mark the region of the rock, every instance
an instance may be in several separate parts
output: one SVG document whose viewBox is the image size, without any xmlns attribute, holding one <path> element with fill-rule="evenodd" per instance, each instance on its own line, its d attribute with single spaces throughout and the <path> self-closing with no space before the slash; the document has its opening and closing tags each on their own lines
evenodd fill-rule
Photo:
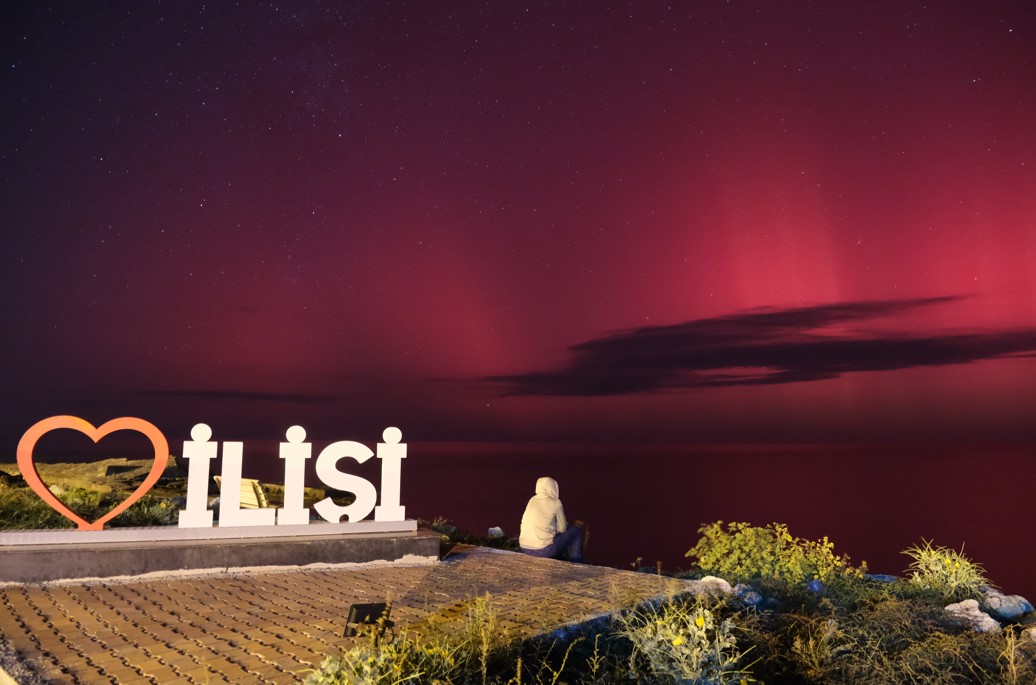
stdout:
<svg viewBox="0 0 1036 685">
<path fill-rule="evenodd" d="M 505 533 L 501 527 L 490 527 L 487 533 L 487 537 L 492 539 L 499 538 L 505 538 Z"/>
<path fill-rule="evenodd" d="M 437 530 L 442 534 L 448 536 L 453 536 L 458 533 L 458 529 L 456 526 L 449 524 L 441 524 L 433 527 Z"/>
<path fill-rule="evenodd" d="M 178 480 L 187 478 L 187 472 L 186 467 L 181 465 L 181 461 L 177 457 L 170 455 L 168 459 L 166 468 L 163 473 L 161 478 L 164 480 Z"/>
<path fill-rule="evenodd" d="M 900 579 L 898 576 L 886 574 L 865 574 L 865 579 L 872 580 L 883 583 L 893 583 Z"/>
<path fill-rule="evenodd" d="M 1034 611 L 1033 605 L 1026 599 L 1019 595 L 1006 596 L 997 590 L 987 586 L 981 589 L 984 596 L 981 603 L 983 609 L 997 619 L 1003 621 L 1012 621 Z"/>
<path fill-rule="evenodd" d="M 1036 645 L 1036 627 L 1029 627 L 1022 631 L 1021 636 L 1022 640 L 1027 641 L 1035 645 Z"/>
<path fill-rule="evenodd" d="M 733 589 L 733 593 L 741 602 L 745 606 L 758 608 L 763 604 L 764 598 L 761 594 L 750 586 L 745 584 L 738 584 Z"/>
<path fill-rule="evenodd" d="M 728 581 L 714 576 L 706 576 L 697 581 L 705 592 L 712 594 L 718 593 L 727 594 L 733 593 L 733 589 Z"/>
<path fill-rule="evenodd" d="M 1000 624 L 990 616 L 982 611 L 977 600 L 973 599 L 967 599 L 957 603 L 946 606 L 944 610 L 952 619 L 977 631 L 985 633 L 1000 631 Z"/>
<path fill-rule="evenodd" d="M 0 486 L 9 487 L 27 487 L 27 484 L 23 477 L 19 474 L 12 474 L 5 472 L 7 471 L 0 470 Z"/>
</svg>

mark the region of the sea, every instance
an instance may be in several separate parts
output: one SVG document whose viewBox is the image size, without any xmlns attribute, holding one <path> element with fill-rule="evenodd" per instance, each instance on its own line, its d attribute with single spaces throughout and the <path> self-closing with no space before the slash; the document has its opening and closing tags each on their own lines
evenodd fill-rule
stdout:
<svg viewBox="0 0 1036 685">
<path fill-rule="evenodd" d="M 421 442 L 409 442 L 402 470 L 402 501 L 408 518 L 446 519 L 462 529 L 481 534 L 497 526 L 509 537 L 517 536 L 520 518 L 538 477 L 549 476 L 557 480 L 568 519 L 585 521 L 590 528 L 586 554 L 588 563 L 624 568 L 656 567 L 675 572 L 692 566 L 685 554 L 699 539 L 699 528 L 705 523 L 742 521 L 761 526 L 774 522 L 787 524 L 794 536 L 833 541 L 836 554 L 847 554 L 855 564 L 865 562 L 872 573 L 904 575 L 911 560 L 902 551 L 925 541 L 960 551 L 984 568 L 988 577 L 1007 594 L 1021 594 L 1036 602 L 1036 461 L 1034 444 L 739 444 Z M 244 476 L 283 484 L 283 465 L 276 441 L 244 441 Z M 344 458 L 338 468 L 380 484 L 379 462 L 374 458 L 361 465 Z M 312 458 L 308 464 L 307 485 L 319 487 Z M 315 442 L 314 455 L 324 446 Z M 176 455 L 182 444 L 170 446 Z"/>
<path fill-rule="evenodd" d="M 871 573 L 904 575 L 911 560 L 902 551 L 925 541 L 960 551 L 986 569 L 986 575 L 1007 594 L 1022 594 L 1036 601 L 1036 511 L 1032 489 L 1036 479 L 1035 445 L 775 444 L 496 444 L 419 443 L 411 445 L 404 471 L 402 499 L 410 517 L 446 517 L 462 528 L 481 533 L 496 525 L 509 536 L 517 535 L 521 514 L 539 476 L 557 479 L 567 518 L 584 520 L 589 526 L 587 562 L 623 568 L 662 565 L 667 571 L 686 569 L 692 564 L 685 554 L 697 542 L 701 525 L 716 521 L 742 521 L 762 526 L 772 522 L 786 523 L 794 536 L 813 539 L 829 538 L 838 554 L 848 554 L 854 563 L 866 562 Z"/>
</svg>

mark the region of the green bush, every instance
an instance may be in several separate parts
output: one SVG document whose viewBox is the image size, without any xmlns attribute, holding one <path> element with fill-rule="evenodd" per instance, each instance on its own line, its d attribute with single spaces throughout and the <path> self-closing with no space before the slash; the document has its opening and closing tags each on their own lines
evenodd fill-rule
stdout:
<svg viewBox="0 0 1036 685">
<path fill-rule="evenodd" d="M 307 676 L 306 685 L 360 685 L 418 683 L 496 683 L 494 675 L 514 669 L 515 643 L 508 631 L 499 627 L 496 609 L 492 606 L 489 595 L 471 599 L 464 615 L 457 622 L 426 625 L 424 634 L 403 634 L 382 640 L 378 631 L 372 631 L 367 641 L 326 659 L 319 669 Z"/>
<path fill-rule="evenodd" d="M 1015 685 L 1036 683 L 1036 647 L 1019 637 L 1017 627 L 1010 627 L 999 633 L 982 634 L 957 623 L 943 611 L 944 600 L 935 593 L 915 589 L 907 579 L 891 583 L 855 582 L 859 591 L 848 606 L 827 598 L 808 604 L 785 603 L 785 610 L 744 615 L 738 620 L 741 644 L 753 647 L 758 660 L 752 672 L 765 683 L 802 683 L 812 685 L 925 685 L 1004 684 Z"/>
<path fill-rule="evenodd" d="M 826 663 L 825 677 L 817 682 L 834 683 L 858 683 L 862 685 L 884 685 L 888 683 L 923 685 L 970 683 L 1004 683 L 1003 672 L 997 662 L 1002 646 L 1002 636 L 981 633 L 956 625 L 947 617 L 939 604 L 916 599 L 910 600 L 890 598 L 846 615 L 838 624 L 837 646 L 839 653 Z"/>
<path fill-rule="evenodd" d="M 0 529 L 18 529 L 23 530 L 42 529 L 71 528 L 76 525 L 54 509 L 29 488 L 8 488 L 0 488 Z M 128 509 L 104 525 L 112 527 L 171 525 L 177 522 L 177 510 L 167 499 L 145 495 Z M 88 521 L 94 521 L 103 516 L 125 499 L 126 493 L 105 493 L 81 488 L 69 488 L 58 498 L 75 513 Z"/>
<path fill-rule="evenodd" d="M 898 590 L 881 591 L 877 583 L 855 581 L 863 590 L 851 612 L 827 598 L 810 605 L 788 604 L 785 610 L 758 612 L 743 609 L 728 599 L 675 598 L 658 605 L 644 605 L 608 621 L 595 622 L 575 631 L 567 629 L 518 644 L 500 627 L 488 598 L 474 599 L 455 620 L 431 624 L 380 643 L 373 638 L 329 659 L 306 681 L 311 685 L 438 683 L 442 685 L 617 685 L 631 683 L 662 685 L 734 685 L 757 682 L 809 685 L 903 685 L 1030 684 L 1036 682 L 1036 649 L 1011 626 L 1001 633 L 981 634 L 952 622 L 932 593 L 915 593 L 909 598 L 897 597 Z M 892 585 L 912 586 L 904 580 Z"/>
<path fill-rule="evenodd" d="M 461 621 L 450 624 L 431 625 L 427 630 L 428 638 L 434 643 L 456 655 L 451 671 L 454 682 L 489 682 L 489 674 L 509 667 L 517 645 L 510 631 L 500 626 L 498 619 L 498 611 L 491 601 L 489 593 L 469 600 Z"/>
<path fill-rule="evenodd" d="M 982 586 L 992 586 L 991 582 L 985 577 L 983 568 L 963 555 L 963 548 L 960 552 L 944 547 L 934 547 L 930 541 L 924 541 L 919 545 L 912 546 L 902 552 L 913 560 L 907 569 L 910 581 L 915 587 L 940 593 L 945 600 L 957 600 L 978 597 Z"/>
<path fill-rule="evenodd" d="M 838 663 L 850 650 L 844 634 L 840 629 L 838 620 L 834 618 L 817 618 L 803 622 L 803 628 L 795 632 L 791 645 L 791 653 L 795 670 L 810 682 L 823 681 L 838 667 Z"/>
<path fill-rule="evenodd" d="M 173 525 L 178 523 L 179 508 L 175 506 L 166 498 L 145 495 L 126 510 L 105 524 L 111 527 L 139 527 Z M 102 498 L 102 505 L 97 517 L 102 516 L 121 500 L 121 495 L 120 498 L 109 500 Z"/>
<path fill-rule="evenodd" d="M 617 685 L 624 683 L 738 685 L 756 682 L 740 663 L 745 654 L 738 648 L 734 624 L 697 600 L 672 600 L 657 607 L 647 606 L 619 617 L 614 623 L 598 623 L 586 634 L 534 638 L 521 645 L 500 626 L 488 597 L 472 599 L 468 611 L 454 621 L 426 626 L 416 632 L 379 640 L 375 632 L 366 641 L 328 659 L 306 679 L 306 685 L 340 685 L 426 683 L 445 685 Z"/>
<path fill-rule="evenodd" d="M 304 681 L 306 685 L 369 685 L 435 682 L 446 677 L 455 666 L 454 655 L 449 649 L 441 645 L 422 642 L 405 636 L 388 641 L 371 640 L 353 647 L 339 655 L 328 657 L 317 670 L 311 673 Z"/>
<path fill-rule="evenodd" d="M 71 528 L 74 524 L 40 499 L 38 495 L 28 488 L 0 487 L 0 529 L 16 529 L 27 530 L 38 529 Z"/>
<path fill-rule="evenodd" d="M 814 579 L 826 581 L 835 576 L 861 577 L 866 567 L 853 568 L 848 557 L 834 554 L 834 545 L 825 536 L 820 542 L 793 537 L 785 524 L 773 523 L 762 529 L 743 522 L 732 522 L 726 525 L 721 521 L 703 525 L 699 530 L 701 537 L 697 543 L 685 556 L 694 558 L 703 571 L 734 580 L 772 579 L 794 584 L 800 584 Z"/>
<path fill-rule="evenodd" d="M 1036 682 L 1036 663 L 1020 641 L 1009 642 L 1006 634 L 983 634 L 955 624 L 945 615 L 940 604 L 918 599 L 899 599 L 889 596 L 883 600 L 861 606 L 858 610 L 834 616 L 805 611 L 799 607 L 787 612 L 771 612 L 750 616 L 739 622 L 742 644 L 754 647 L 758 660 L 752 672 L 765 683 L 799 683 L 811 685 L 901 685 L 1030 684 Z"/>
<path fill-rule="evenodd" d="M 666 602 L 659 609 L 633 612 L 620 618 L 617 633 L 631 642 L 633 648 L 629 660 L 629 679 L 641 683 L 676 683 L 721 685 L 727 683 L 746 683 L 754 681 L 747 672 L 739 666 L 743 655 L 738 649 L 733 622 L 728 619 L 718 619 L 699 599 L 690 603 L 677 600 Z"/>
<path fill-rule="evenodd" d="M 626 610 L 615 617 L 562 628 L 519 644 L 500 624 L 488 597 L 472 599 L 455 619 L 413 626 L 414 638 L 405 634 L 388 642 L 362 644 L 326 661 L 309 679 L 310 685 L 374 683 L 437 683 L 444 685 L 616 685 L 632 683 L 659 685 L 737 685 L 756 682 L 814 685 L 1015 685 L 1036 683 L 1036 647 L 1021 634 L 1022 626 L 1007 626 L 999 633 L 982 634 L 959 624 L 945 613 L 943 595 L 906 578 L 887 583 L 867 577 L 833 552 L 830 541 L 799 540 L 778 524 L 765 528 L 719 523 L 703 527 L 703 539 L 692 552 L 709 561 L 733 555 L 741 570 L 729 576 L 755 577 L 754 586 L 772 601 L 764 612 L 744 607 L 734 595 L 703 599 L 683 596 Z M 805 587 L 803 579 L 824 578 L 823 589 Z M 927 544 L 922 549 L 946 556 L 947 551 Z M 946 565 L 958 570 L 956 556 Z M 560 626 L 569 616 L 555 616 Z"/>
</svg>

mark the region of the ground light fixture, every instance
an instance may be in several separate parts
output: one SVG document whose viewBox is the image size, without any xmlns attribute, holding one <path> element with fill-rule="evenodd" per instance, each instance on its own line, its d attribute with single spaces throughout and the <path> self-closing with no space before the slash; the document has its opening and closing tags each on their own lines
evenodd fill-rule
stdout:
<svg viewBox="0 0 1036 685">
<path fill-rule="evenodd" d="M 356 637 L 362 631 L 373 631 L 378 638 L 382 637 L 386 631 L 394 628 L 393 622 L 389 620 L 391 605 L 385 601 L 378 603 L 359 603 L 350 605 L 343 637 Z"/>
</svg>

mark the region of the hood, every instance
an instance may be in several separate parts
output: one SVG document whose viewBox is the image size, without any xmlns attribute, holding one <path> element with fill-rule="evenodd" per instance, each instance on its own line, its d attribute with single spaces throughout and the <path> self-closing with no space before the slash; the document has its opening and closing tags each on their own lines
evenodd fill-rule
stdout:
<svg viewBox="0 0 1036 685">
<path fill-rule="evenodd" d="M 542 496 L 554 498 L 559 498 L 559 488 L 557 483 L 553 478 L 547 477 L 542 477 L 537 480 L 535 492 L 537 496 Z"/>
</svg>

